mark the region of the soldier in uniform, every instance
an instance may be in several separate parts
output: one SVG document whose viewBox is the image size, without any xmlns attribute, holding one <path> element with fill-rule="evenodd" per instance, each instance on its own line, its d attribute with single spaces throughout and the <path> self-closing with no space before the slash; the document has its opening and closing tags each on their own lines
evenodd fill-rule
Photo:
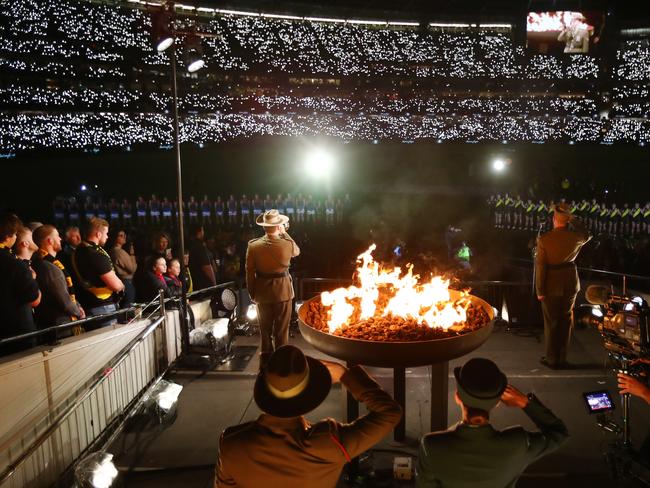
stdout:
<svg viewBox="0 0 650 488">
<path fill-rule="evenodd" d="M 207 195 L 204 194 L 203 198 L 200 204 L 201 211 L 201 215 L 202 223 L 204 227 L 211 227 L 212 225 L 211 210 L 212 204 Z"/>
<path fill-rule="evenodd" d="M 630 234 L 635 237 L 640 232 L 641 226 L 642 214 L 642 210 L 638 201 L 631 210 L 630 213 L 630 223 L 631 221 Z"/>
<path fill-rule="evenodd" d="M 199 205 L 194 196 L 191 195 L 188 202 L 186 203 L 189 214 L 189 221 L 190 225 L 198 225 L 199 221 Z"/>
<path fill-rule="evenodd" d="M 587 222 L 589 231 L 593 234 L 597 233 L 598 221 L 598 216 L 600 211 L 600 207 L 598 203 L 594 197 L 589 206 L 588 211 L 588 215 Z"/>
<path fill-rule="evenodd" d="M 160 202 L 154 193 L 152 195 L 149 204 L 150 215 L 151 223 L 156 225 L 160 224 L 161 218 L 161 207 Z"/>
<path fill-rule="evenodd" d="M 118 225 L 120 218 L 120 205 L 116 198 L 111 198 L 108 205 L 110 221 L 113 225 Z"/>
<path fill-rule="evenodd" d="M 139 196 L 136 201 L 135 207 L 136 209 L 136 214 L 137 222 L 138 226 L 146 226 L 147 222 L 147 205 L 143 197 Z"/>
<path fill-rule="evenodd" d="M 513 209 L 514 215 L 513 228 L 519 230 L 523 229 L 523 209 L 524 203 L 519 194 L 516 198 L 514 201 Z"/>
<path fill-rule="evenodd" d="M 242 227 L 251 227 L 250 211 L 251 213 L 251 202 L 249 198 L 244 193 L 240 201 L 240 207 L 241 217 L 240 221 Z"/>
<path fill-rule="evenodd" d="M 524 207 L 525 215 L 525 230 L 534 230 L 534 219 L 536 206 L 531 199 L 528 199 L 525 204 L 525 209 Z"/>
<path fill-rule="evenodd" d="M 614 202 L 611 209 L 609 213 L 609 225 L 608 231 L 610 235 L 617 235 L 619 231 L 619 226 L 621 218 L 621 211 Z"/>
<path fill-rule="evenodd" d="M 237 202 L 235 199 L 234 195 L 231 194 L 227 202 L 226 202 L 228 213 L 228 223 L 231 228 L 237 223 Z"/>
<path fill-rule="evenodd" d="M 291 258 L 299 255 L 300 249 L 286 231 L 289 218 L 275 210 L 268 210 L 256 220 L 256 224 L 264 228 L 265 236 L 249 241 L 246 256 L 246 278 L 247 288 L 252 300 L 257 303 L 261 338 L 261 353 L 260 364 L 263 366 L 272 352 L 279 347 L 288 343 L 288 333 L 294 295 L 292 280 L 289 271 Z"/>
<path fill-rule="evenodd" d="M 122 202 L 121 207 L 122 223 L 124 227 L 129 228 L 132 222 L 132 206 L 130 202 L 127 198 L 124 198 Z"/>
<path fill-rule="evenodd" d="M 224 203 L 220 195 L 219 195 L 214 203 L 214 210 L 217 226 L 218 227 L 222 227 L 225 222 L 224 218 L 225 212 L 225 208 Z"/>
<path fill-rule="evenodd" d="M 263 201 L 259 195 L 255 193 L 252 204 L 253 208 L 253 218 L 256 219 L 264 212 L 264 205 Z"/>
<path fill-rule="evenodd" d="M 173 203 L 166 197 L 164 197 L 161 203 L 162 216 L 164 227 L 168 228 L 171 226 L 173 218 Z"/>
<path fill-rule="evenodd" d="M 553 229 L 538 238 L 535 259 L 535 282 L 537 297 L 541 302 L 544 319 L 545 337 L 545 356 L 541 358 L 541 363 L 553 369 L 565 367 L 573 319 L 573 308 L 576 296 L 580 288 L 575 260 L 582 246 L 589 241 L 591 237 L 581 224 L 574 219 L 567 204 L 561 203 L 553 208 Z"/>
<path fill-rule="evenodd" d="M 495 228 L 503 228 L 503 218 L 504 204 L 504 200 L 500 194 L 497 194 L 495 201 L 494 207 L 495 217 L 494 224 Z"/>
</svg>

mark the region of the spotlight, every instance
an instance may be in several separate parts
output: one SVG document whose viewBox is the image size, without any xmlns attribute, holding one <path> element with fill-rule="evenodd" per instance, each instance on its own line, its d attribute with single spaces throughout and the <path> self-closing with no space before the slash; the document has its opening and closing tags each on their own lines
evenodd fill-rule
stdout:
<svg viewBox="0 0 650 488">
<path fill-rule="evenodd" d="M 495 172 L 500 173 L 504 171 L 506 167 L 506 163 L 503 159 L 499 158 L 496 158 L 492 163 L 492 167 Z"/>
<path fill-rule="evenodd" d="M 592 312 L 591 310 L 592 315 L 596 317 L 601 318 L 603 317 L 603 313 L 601 309 L 597 306 L 593 306 L 595 307 L 592 307 Z"/>
<path fill-rule="evenodd" d="M 306 172 L 315 178 L 324 178 L 329 176 L 334 166 L 334 156 L 322 148 L 317 148 L 307 155 L 304 163 Z"/>
<path fill-rule="evenodd" d="M 158 384 L 156 384 L 143 400 L 143 402 L 149 414 L 156 416 L 160 424 L 171 424 L 176 419 L 178 398 L 183 388 L 181 385 L 165 380 L 161 380 Z"/>
<path fill-rule="evenodd" d="M 174 43 L 174 39 L 170 27 L 172 16 L 168 6 L 164 6 L 161 10 L 152 15 L 152 31 L 155 45 L 158 52 L 162 52 L 169 48 Z"/>
<path fill-rule="evenodd" d="M 246 313 L 246 318 L 249 322 L 253 322 L 257 320 L 258 316 L 258 312 L 257 305 L 253 303 L 248 306 Z"/>
<path fill-rule="evenodd" d="M 216 289 L 210 303 L 212 313 L 212 317 L 217 318 L 230 317 L 237 306 L 238 299 L 237 298 L 236 292 L 229 288 Z"/>
<path fill-rule="evenodd" d="M 87 191 L 87 186 L 84 184 L 83 184 L 80 186 L 80 190 L 83 192 Z"/>
<path fill-rule="evenodd" d="M 112 460 L 114 456 L 109 453 L 100 451 L 91 454 L 82 459 L 75 468 L 75 478 L 78 486 L 86 488 L 110 488 L 119 473 Z"/>
<path fill-rule="evenodd" d="M 185 45 L 186 43 L 186 56 L 185 54 L 187 71 L 193 73 L 197 71 L 205 66 L 205 62 L 202 58 L 203 54 L 200 38 L 196 34 L 191 34 L 186 37 Z"/>
</svg>

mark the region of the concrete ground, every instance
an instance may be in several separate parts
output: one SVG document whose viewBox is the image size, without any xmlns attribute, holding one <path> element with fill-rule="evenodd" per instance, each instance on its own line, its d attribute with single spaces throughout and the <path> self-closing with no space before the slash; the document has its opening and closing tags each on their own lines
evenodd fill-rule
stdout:
<svg viewBox="0 0 650 488">
<path fill-rule="evenodd" d="M 513 385 L 525 392 L 533 392 L 567 424 L 572 437 L 560 450 L 547 456 L 528 468 L 518 483 L 518 487 L 534 487 L 552 484 L 554 488 L 573 486 L 619 486 L 609 478 L 603 450 L 616 437 L 597 428 L 595 417 L 588 415 L 581 392 L 608 389 L 619 402 L 612 370 L 605 368 L 605 352 L 598 332 L 593 329 L 575 330 L 568 360 L 575 366 L 570 370 L 550 371 L 539 364 L 542 348 L 541 330 L 496 328 L 488 341 L 471 355 L 490 358 L 499 364 Z M 200 372 L 180 369 L 171 372 L 168 379 L 183 385 L 175 421 L 169 426 L 149 425 L 131 426 L 107 449 L 115 455 L 125 487 L 189 487 L 204 488 L 212 485 L 219 435 L 225 427 L 254 419 L 261 413 L 252 399 L 252 387 L 258 366 L 256 355 L 242 372 Z M 412 482 L 390 480 L 389 475 L 394 455 L 416 456 L 417 439 L 429 430 L 429 410 L 428 367 L 407 369 L 406 442 L 400 443 L 388 437 L 360 462 L 363 472 L 373 469 L 376 476 L 360 479 L 354 485 L 343 475 L 339 486 L 413 486 Z M 328 416 L 345 420 L 345 397 L 340 385 L 336 385 L 324 403 L 307 417 L 313 421 Z M 632 399 L 632 417 L 633 441 L 638 445 L 650 430 L 649 407 L 637 399 Z M 522 411 L 499 405 L 492 414 L 492 422 L 498 429 L 517 423 L 534 430 L 533 424 Z M 449 424 L 456 423 L 460 412 L 453 401 L 455 384 L 451 370 L 469 358 L 464 357 L 450 363 L 449 396 Z M 371 373 L 388 391 L 392 390 L 392 370 L 370 368 Z M 324 358 L 297 334 L 291 341 L 313 356 Z M 237 337 L 236 345 L 257 345 L 258 337 Z M 616 416 L 620 420 L 621 410 L 618 404 Z"/>
</svg>

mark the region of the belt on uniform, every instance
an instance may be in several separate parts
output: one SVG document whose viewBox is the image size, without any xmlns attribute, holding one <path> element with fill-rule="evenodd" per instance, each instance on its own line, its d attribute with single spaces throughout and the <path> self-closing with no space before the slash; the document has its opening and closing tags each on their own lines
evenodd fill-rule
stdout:
<svg viewBox="0 0 650 488">
<path fill-rule="evenodd" d="M 283 271 L 285 272 L 275 273 L 270 273 L 256 272 L 256 277 L 259 278 L 268 279 L 281 278 L 289 276 L 289 272 L 287 271 Z"/>
<path fill-rule="evenodd" d="M 568 262 L 556 264 L 546 264 L 546 268 L 551 270 L 555 270 L 571 268 L 575 267 L 575 262 L 571 261 L 572 262 Z"/>
</svg>

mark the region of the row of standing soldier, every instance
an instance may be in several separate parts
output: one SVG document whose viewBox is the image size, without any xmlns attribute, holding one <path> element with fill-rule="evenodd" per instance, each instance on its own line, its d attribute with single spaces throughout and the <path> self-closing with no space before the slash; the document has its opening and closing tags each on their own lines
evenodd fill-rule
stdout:
<svg viewBox="0 0 650 488">
<path fill-rule="evenodd" d="M 579 217 L 584 221 L 589 231 L 594 235 L 601 234 L 624 236 L 650 235 L 650 201 L 643 206 L 637 202 L 631 208 L 628 204 L 618 207 L 616 203 L 608 204 L 593 199 L 589 201 L 584 199 L 580 201 L 572 201 L 568 204 L 571 212 L 574 216 Z M 493 227 L 500 229 L 529 230 L 548 230 L 552 213 L 552 208 L 556 202 L 546 202 L 541 199 L 534 203 L 531 199 L 524 200 L 519 196 L 513 197 L 507 193 L 489 196 L 488 202 L 492 215 Z M 558 203 L 566 203 L 563 198 Z"/>
<path fill-rule="evenodd" d="M 330 196 L 324 199 L 315 199 L 310 194 L 303 196 L 300 192 L 295 198 L 289 193 L 285 195 L 280 194 L 274 199 L 268 194 L 263 198 L 256 194 L 250 199 L 244 194 L 238 199 L 232 194 L 227 200 L 219 196 L 213 201 L 206 194 L 200 202 L 193 195 L 185 202 L 184 216 L 191 223 L 200 223 L 207 226 L 229 226 L 238 225 L 243 227 L 252 226 L 254 220 L 266 210 L 276 209 L 290 216 L 296 224 L 308 223 L 318 221 L 330 225 L 339 224 L 350 208 L 350 199 L 349 195 L 336 199 Z M 151 225 L 156 226 L 165 225 L 172 226 L 178 217 L 178 203 L 166 197 L 159 199 L 155 194 L 149 199 L 139 196 L 134 203 L 125 197 L 121 202 L 112 197 L 105 203 L 102 198 L 93 199 L 89 194 L 81 204 L 74 198 L 57 197 L 53 203 L 54 220 L 57 225 L 76 224 L 93 217 L 97 217 L 126 226 L 133 224 L 144 226 Z"/>
</svg>

